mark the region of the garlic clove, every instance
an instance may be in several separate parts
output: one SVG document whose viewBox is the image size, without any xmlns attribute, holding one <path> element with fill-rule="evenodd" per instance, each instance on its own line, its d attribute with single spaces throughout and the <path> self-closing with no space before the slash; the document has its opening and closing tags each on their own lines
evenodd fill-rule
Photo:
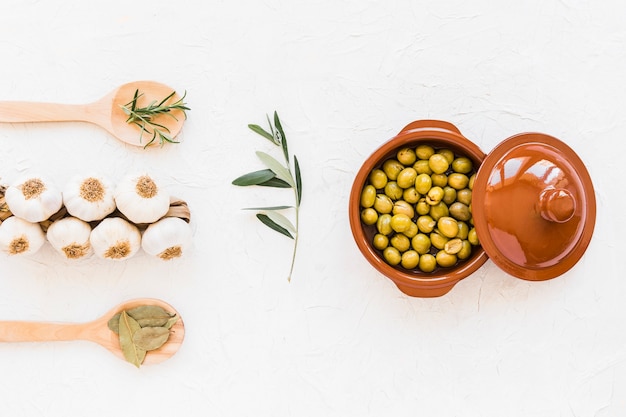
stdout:
<svg viewBox="0 0 626 417">
<path fill-rule="evenodd" d="M 180 218 L 174 217 L 166 217 L 150 225 L 144 232 L 142 238 L 142 248 L 146 253 L 164 260 L 171 260 L 182 256 L 191 245 L 192 239 L 192 232 L 188 223 Z"/>
<path fill-rule="evenodd" d="M 109 217 L 101 221 L 92 231 L 90 237 L 90 242 L 96 255 L 101 258 L 118 261 L 128 259 L 135 255 L 141 246 L 141 235 L 137 226 L 119 217 Z"/>
<path fill-rule="evenodd" d="M 63 202 L 69 214 L 75 217 L 88 222 L 102 219 L 115 210 L 116 206 L 114 198 L 114 185 L 107 177 L 96 175 L 92 176 L 73 176 L 63 189 Z"/>
<path fill-rule="evenodd" d="M 128 175 L 118 183 L 115 192 L 115 200 L 118 210 L 132 222 L 136 224 L 151 223 L 155 222 L 164 216 L 169 209 L 170 201 L 170 197 L 166 190 L 152 177 L 147 174 Z"/>
<path fill-rule="evenodd" d="M 84 221 L 74 217 L 65 217 L 54 222 L 48 227 L 46 235 L 48 240 L 53 248 L 62 255 L 66 259 L 71 260 L 86 259 L 94 253 L 90 242 L 91 226 Z"/>
<path fill-rule="evenodd" d="M 19 256 L 31 254 L 37 252 L 45 242 L 45 235 L 39 224 L 30 222 L 16 216 L 12 216 L 4 220 L 0 225 L 0 251 L 12 256 Z"/>
<path fill-rule="evenodd" d="M 8 187 L 5 193 L 5 200 L 11 212 L 16 216 L 33 223 L 44 221 L 60 210 L 63 204 L 61 191 L 51 182 L 43 177 L 32 176 L 21 179 Z"/>
</svg>

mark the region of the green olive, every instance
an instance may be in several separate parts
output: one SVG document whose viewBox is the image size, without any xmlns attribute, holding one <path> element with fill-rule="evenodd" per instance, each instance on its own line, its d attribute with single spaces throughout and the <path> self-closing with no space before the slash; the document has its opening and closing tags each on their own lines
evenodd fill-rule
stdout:
<svg viewBox="0 0 626 417">
<path fill-rule="evenodd" d="M 428 253 L 420 256 L 418 266 L 420 270 L 427 273 L 432 272 L 434 271 L 437 265 L 436 258 L 432 255 Z"/>
<path fill-rule="evenodd" d="M 415 214 L 415 211 L 413 206 L 406 201 L 404 200 L 399 200 L 395 202 L 394 203 L 392 211 L 393 215 L 400 214 L 404 214 L 408 216 L 409 218 L 413 218 Z"/>
<path fill-rule="evenodd" d="M 465 189 L 459 190 L 457 191 L 457 195 L 456 200 L 468 206 L 471 204 L 472 195 L 472 191 L 468 188 L 463 188 Z"/>
<path fill-rule="evenodd" d="M 392 216 L 390 225 L 393 230 L 398 233 L 401 233 L 409 229 L 412 222 L 411 218 L 405 214 L 397 214 Z"/>
<path fill-rule="evenodd" d="M 420 232 L 424 233 L 428 233 L 432 232 L 432 231 L 436 225 L 436 221 L 430 216 L 428 215 L 424 215 L 417 218 L 417 225 Z"/>
<path fill-rule="evenodd" d="M 468 241 L 474 246 L 476 246 L 480 244 L 475 228 L 471 228 L 468 234 Z"/>
<path fill-rule="evenodd" d="M 442 201 L 447 205 L 449 205 L 456 201 L 457 197 L 457 190 L 449 186 L 445 186 L 443 187 L 444 195 Z"/>
<path fill-rule="evenodd" d="M 436 221 L 437 221 L 442 217 L 449 216 L 449 209 L 443 201 L 437 204 L 433 205 L 430 206 L 430 208 L 429 215 Z"/>
<path fill-rule="evenodd" d="M 382 168 L 388 179 L 392 181 L 396 180 L 399 173 L 405 168 L 400 162 L 394 159 L 389 159 L 383 163 Z"/>
<path fill-rule="evenodd" d="M 466 240 L 468 237 L 469 231 L 469 227 L 466 222 L 460 221 L 458 222 L 457 223 L 459 228 L 459 232 L 457 233 L 456 238 L 461 238 L 459 239 Z"/>
<path fill-rule="evenodd" d="M 414 149 L 408 147 L 404 147 L 398 151 L 396 157 L 399 162 L 406 166 L 410 166 L 411 165 L 415 162 L 417 158 Z"/>
<path fill-rule="evenodd" d="M 423 195 L 427 194 L 430 189 L 432 186 L 432 180 L 430 175 L 426 174 L 420 174 L 416 177 L 414 185 L 416 189 L 419 194 Z"/>
<path fill-rule="evenodd" d="M 469 178 L 464 174 L 458 173 L 453 173 L 448 176 L 448 185 L 458 190 L 459 190 L 463 189 L 467 187 L 469 182 Z"/>
<path fill-rule="evenodd" d="M 372 185 L 377 189 L 379 190 L 384 188 L 388 181 L 387 175 L 385 174 L 383 170 L 379 169 L 374 169 L 370 174 L 368 178 L 371 185 Z"/>
<path fill-rule="evenodd" d="M 420 159 L 413 164 L 413 168 L 415 169 L 418 174 L 424 174 L 431 175 L 432 171 L 429 166 L 428 160 Z"/>
<path fill-rule="evenodd" d="M 470 220 L 471 214 L 468 206 L 458 201 L 449 206 L 449 210 L 450 216 L 460 221 L 466 221 Z"/>
<path fill-rule="evenodd" d="M 415 188 L 416 187 L 411 187 L 409 188 L 408 188 L 403 191 L 403 195 L 402 197 L 405 202 L 412 204 L 416 204 L 419 200 L 421 196 L 420 195 Z"/>
<path fill-rule="evenodd" d="M 404 168 L 399 174 L 396 181 L 399 186 L 404 189 L 414 186 L 417 175 L 417 171 L 411 167 Z"/>
<path fill-rule="evenodd" d="M 447 175 L 443 174 L 432 174 L 431 177 L 432 185 L 434 186 L 438 186 L 442 188 L 446 186 L 448 183 L 448 179 Z"/>
<path fill-rule="evenodd" d="M 373 206 L 376 198 L 376 190 L 374 186 L 372 185 L 366 185 L 362 191 L 360 201 L 361 207 L 367 208 Z"/>
<path fill-rule="evenodd" d="M 431 245 L 430 239 L 427 234 L 421 233 L 416 234 L 411 240 L 411 245 L 414 250 L 421 255 L 429 252 Z"/>
<path fill-rule="evenodd" d="M 376 225 L 377 231 L 381 234 L 386 235 L 390 235 L 393 231 L 392 227 L 391 226 L 391 222 L 392 216 L 389 214 L 381 214 L 383 215 L 379 215 Z"/>
<path fill-rule="evenodd" d="M 387 246 L 383 251 L 383 256 L 387 263 L 393 266 L 394 266 L 398 265 L 401 261 L 401 256 L 400 252 L 396 248 L 392 246 Z"/>
<path fill-rule="evenodd" d="M 449 167 L 449 163 L 445 156 L 440 153 L 437 153 L 432 155 L 429 159 L 429 166 L 433 172 L 433 173 L 438 174 L 442 174 L 447 171 Z"/>
<path fill-rule="evenodd" d="M 441 250 L 444 249 L 445 245 L 449 240 L 449 238 L 442 235 L 439 231 L 435 229 L 433 232 L 431 232 L 429 236 L 430 238 L 431 245 L 436 248 Z"/>
<path fill-rule="evenodd" d="M 411 222 L 409 229 L 402 233 L 410 239 L 414 237 L 414 236 L 418 234 L 419 230 L 416 223 L 415 222 Z"/>
<path fill-rule="evenodd" d="M 381 214 L 391 213 L 393 208 L 393 203 L 390 197 L 384 194 L 377 194 L 376 199 L 373 206 L 374 209 Z"/>
<path fill-rule="evenodd" d="M 373 245 L 376 249 L 381 250 L 385 249 L 389 244 L 389 238 L 385 235 L 378 233 L 374 236 L 373 241 Z"/>
<path fill-rule="evenodd" d="M 436 186 L 431 188 L 428 192 L 426 196 L 426 202 L 431 205 L 435 205 L 439 203 L 443 199 L 444 193 L 443 189 L 440 187 Z"/>
<path fill-rule="evenodd" d="M 412 250 L 408 250 L 401 255 L 401 266 L 406 269 L 409 270 L 413 269 L 417 267 L 419 262 L 420 256 L 416 251 Z"/>
<path fill-rule="evenodd" d="M 444 246 L 444 251 L 449 254 L 457 254 L 462 248 L 462 240 L 458 238 L 456 238 L 449 240 Z"/>
<path fill-rule="evenodd" d="M 444 267 L 451 267 L 455 265 L 457 261 L 457 257 L 456 255 L 447 253 L 445 250 L 440 250 L 436 255 L 436 261 L 439 266 Z"/>
<path fill-rule="evenodd" d="M 430 213 L 431 206 L 427 203 L 425 198 L 420 198 L 420 199 L 417 204 L 416 207 L 417 214 L 421 215 L 425 215 Z"/>
<path fill-rule="evenodd" d="M 463 260 L 468 258 L 471 254 L 472 250 L 472 246 L 469 242 L 468 240 L 462 240 L 462 246 L 460 251 L 456 254 L 458 259 L 459 259 Z"/>
<path fill-rule="evenodd" d="M 473 174 L 469 179 L 468 188 L 471 190 L 473 190 L 474 184 L 476 178 L 476 174 Z"/>
<path fill-rule="evenodd" d="M 438 219 L 437 223 L 437 227 L 441 234 L 446 237 L 450 238 L 454 238 L 458 233 L 458 224 L 456 220 L 451 217 L 445 216 Z"/>
<path fill-rule="evenodd" d="M 396 234 L 390 238 L 390 242 L 391 246 L 395 248 L 402 253 L 403 252 L 407 251 L 410 247 L 411 246 L 411 242 L 409 238 L 403 234 Z"/>
<path fill-rule="evenodd" d="M 398 185 L 396 181 L 389 181 L 385 187 L 384 189 L 384 193 L 393 200 L 397 200 L 401 198 L 403 193 L 403 189 Z"/>
<path fill-rule="evenodd" d="M 428 160 L 435 152 L 434 148 L 429 145 L 423 144 L 418 146 L 417 146 L 415 150 L 417 158 L 425 160 Z"/>
<path fill-rule="evenodd" d="M 366 208 L 361 211 L 361 219 L 364 224 L 368 225 L 372 225 L 376 223 L 378 219 L 378 212 L 374 209 L 370 207 Z"/>
<path fill-rule="evenodd" d="M 465 157 L 458 157 L 453 160 L 453 161 L 451 165 L 454 172 L 465 174 L 466 174 L 472 171 L 473 167 L 472 161 L 469 158 Z"/>
<path fill-rule="evenodd" d="M 449 149 L 441 149 L 436 153 L 443 155 L 446 159 L 449 165 L 450 164 L 454 161 L 455 156 L 453 151 Z"/>
</svg>

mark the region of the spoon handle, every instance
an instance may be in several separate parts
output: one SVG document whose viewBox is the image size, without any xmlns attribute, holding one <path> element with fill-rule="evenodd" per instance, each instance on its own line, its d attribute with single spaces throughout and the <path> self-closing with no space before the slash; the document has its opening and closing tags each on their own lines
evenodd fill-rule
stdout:
<svg viewBox="0 0 626 417">
<path fill-rule="evenodd" d="M 83 340 L 90 338 L 89 326 L 85 324 L 71 324 L 17 321 L 0 321 L 0 342 L 27 342 L 60 341 Z"/>
<path fill-rule="evenodd" d="M 30 102 L 20 101 L 4 101 L 0 103 L 0 122 L 5 123 L 44 122 L 69 121 L 86 121 L 91 122 L 95 119 L 93 114 L 86 105 L 63 104 Z"/>
</svg>

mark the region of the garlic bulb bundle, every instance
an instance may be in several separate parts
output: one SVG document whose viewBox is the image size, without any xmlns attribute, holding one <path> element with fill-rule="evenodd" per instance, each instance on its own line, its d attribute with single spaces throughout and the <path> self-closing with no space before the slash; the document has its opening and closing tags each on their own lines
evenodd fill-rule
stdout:
<svg viewBox="0 0 626 417">
<path fill-rule="evenodd" d="M 28 177 L 20 180 L 7 188 L 5 195 L 5 200 L 9 208 L 14 215 L 33 223 L 40 222 L 46 220 L 52 215 L 59 211 L 63 204 L 61 191 L 52 183 L 41 177 Z"/>
<path fill-rule="evenodd" d="M 85 259 L 94 253 L 90 243 L 91 226 L 84 221 L 74 217 L 65 217 L 54 222 L 48 227 L 46 235 L 48 240 L 53 248 L 65 258 L 69 260 Z"/>
<path fill-rule="evenodd" d="M 4 220 L 0 225 L 0 250 L 5 253 L 12 256 L 17 255 L 27 255 L 37 252 L 45 242 L 45 235 L 39 224 L 30 222 L 16 216 L 12 216 Z"/>
<path fill-rule="evenodd" d="M 118 209 L 132 222 L 136 224 L 149 223 L 155 222 L 165 215 L 169 209 L 170 201 L 170 196 L 152 177 L 146 174 L 128 176 L 118 183 L 115 193 L 115 201 Z"/>
<path fill-rule="evenodd" d="M 142 239 L 142 247 L 146 253 L 157 257 L 164 260 L 171 260 L 182 256 L 191 244 L 192 240 L 192 234 L 191 229 L 188 223 L 182 219 L 177 217 L 166 217 L 148 226 L 144 233 Z"/>
<path fill-rule="evenodd" d="M 119 217 L 109 217 L 101 221 L 92 231 L 90 237 L 90 242 L 96 255 L 100 258 L 119 261 L 127 259 L 135 255 L 141 246 L 141 235 L 137 226 Z"/>
<path fill-rule="evenodd" d="M 66 185 L 63 190 L 63 202 L 69 214 L 84 221 L 88 222 L 102 219 L 115 210 L 116 206 L 114 198 L 114 187 L 108 178 L 101 176 L 74 176 Z"/>
</svg>

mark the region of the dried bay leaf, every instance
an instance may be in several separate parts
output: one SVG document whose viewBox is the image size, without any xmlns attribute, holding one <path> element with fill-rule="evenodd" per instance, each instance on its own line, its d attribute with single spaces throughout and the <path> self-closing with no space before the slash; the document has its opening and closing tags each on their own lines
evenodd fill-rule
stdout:
<svg viewBox="0 0 626 417">
<path fill-rule="evenodd" d="M 122 311 L 119 320 L 119 338 L 121 349 L 126 360 L 138 367 L 139 367 L 145 358 L 146 352 L 145 350 L 138 347 L 133 341 L 133 337 L 136 332 L 141 329 L 140 325 L 135 319 L 128 315 L 126 311 Z"/>
<path fill-rule="evenodd" d="M 162 327 L 145 327 L 136 331 L 133 335 L 133 342 L 137 348 L 147 351 L 158 349 L 168 340 L 170 333 L 169 329 Z"/>
<path fill-rule="evenodd" d="M 122 313 L 117 313 L 107 322 L 108 328 L 112 331 L 117 334 L 119 334 L 119 321 L 121 314 Z"/>
<path fill-rule="evenodd" d="M 137 321 L 141 327 L 157 327 L 164 326 L 172 316 L 171 314 L 161 307 L 153 305 L 143 305 L 134 308 L 127 311 L 128 315 Z"/>
<path fill-rule="evenodd" d="M 175 315 L 168 319 L 168 321 L 163 327 L 167 329 L 171 329 L 178 320 L 178 316 Z"/>
</svg>

